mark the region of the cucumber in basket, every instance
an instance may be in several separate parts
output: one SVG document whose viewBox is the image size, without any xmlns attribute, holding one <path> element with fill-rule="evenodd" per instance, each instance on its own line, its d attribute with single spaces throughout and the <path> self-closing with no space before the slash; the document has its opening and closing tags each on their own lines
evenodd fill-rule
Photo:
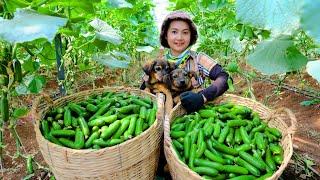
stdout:
<svg viewBox="0 0 320 180">
<path fill-rule="evenodd" d="M 149 97 L 144 98 L 131 94 L 123 92 L 117 93 L 108 91 L 101 94 L 96 94 L 92 95 L 82 102 L 70 102 L 63 107 L 56 107 L 46 114 L 44 119 L 41 121 L 40 129 L 44 137 L 51 142 L 63 146 L 75 149 L 99 149 L 116 145 L 141 134 L 155 122 L 157 109 L 156 105 Z"/>
<path fill-rule="evenodd" d="M 192 170 L 197 173 L 205 179 L 219 178 L 250 179 L 254 179 L 259 178 L 264 179 L 271 176 L 276 170 L 278 165 L 282 163 L 284 154 L 283 149 L 280 144 L 282 133 L 276 128 L 272 128 L 266 123 L 261 120 L 258 114 L 247 107 L 230 103 L 224 103 L 216 106 L 207 105 L 198 111 L 191 114 L 181 116 L 174 119 L 170 126 L 170 136 L 172 140 L 172 146 L 180 160 L 188 166 Z"/>
</svg>

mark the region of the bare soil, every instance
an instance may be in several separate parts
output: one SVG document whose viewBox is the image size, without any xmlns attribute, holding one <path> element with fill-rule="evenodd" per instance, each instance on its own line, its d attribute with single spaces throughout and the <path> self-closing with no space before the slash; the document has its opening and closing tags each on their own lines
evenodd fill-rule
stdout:
<svg viewBox="0 0 320 180">
<path fill-rule="evenodd" d="M 253 83 L 254 93 L 258 101 L 273 109 L 276 109 L 282 107 L 287 107 L 294 113 L 297 119 L 297 130 L 294 137 L 294 152 L 299 155 L 307 156 L 313 159 L 315 166 L 312 166 L 316 172 L 320 172 L 320 155 L 319 151 L 320 147 L 320 108 L 319 104 L 310 106 L 301 106 L 299 102 L 310 99 L 309 98 L 291 91 L 286 90 L 282 90 L 276 94 L 274 92 L 276 87 L 264 82 L 258 81 Z M 2 175 L 0 171 L 0 179 L 22 179 L 26 176 L 25 159 L 20 157 L 18 158 L 13 158 L 16 151 L 14 139 L 10 135 L 8 129 L 4 129 L 5 134 L 4 139 L 6 144 L 2 170 Z M 32 154 L 37 162 L 43 166 L 46 166 L 36 141 L 33 122 L 27 119 L 25 119 L 20 121 L 16 128 L 23 144 L 24 149 L 24 153 Z M 308 178 L 303 171 L 298 171 L 297 163 L 292 157 L 292 160 L 282 176 L 285 179 L 303 179 Z M 95 81 L 96 87 L 119 85 L 116 82 L 115 77 L 110 80 L 106 75 L 105 77 L 99 78 Z M 50 174 L 51 173 L 43 169 L 38 170 L 36 165 L 35 168 L 35 176 L 30 179 L 49 179 Z M 239 80 L 235 80 L 236 88 L 238 90 L 234 93 L 238 95 L 243 95 L 244 90 L 247 88 L 243 82 Z M 57 85 L 54 81 L 50 81 L 45 89 L 46 93 L 50 94 L 57 91 Z M 24 101 L 28 104 L 32 103 L 35 97 L 24 97 Z M 78 91 L 92 88 L 91 84 L 86 86 L 82 86 Z M 293 81 L 289 83 L 299 83 Z M 315 175 L 315 179 L 320 178 Z M 319 86 L 313 86 L 317 88 Z M 289 126 L 291 124 L 287 122 Z"/>
</svg>

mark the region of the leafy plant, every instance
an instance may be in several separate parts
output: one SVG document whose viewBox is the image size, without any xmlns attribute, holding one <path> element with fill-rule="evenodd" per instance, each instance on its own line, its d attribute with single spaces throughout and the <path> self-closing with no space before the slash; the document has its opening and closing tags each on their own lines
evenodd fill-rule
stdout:
<svg viewBox="0 0 320 180">
<path fill-rule="evenodd" d="M 294 151 L 293 156 L 296 174 L 300 174 L 300 178 L 303 179 L 316 179 L 319 175 L 317 171 L 311 166 L 313 166 L 315 165 L 314 161 L 312 158 L 305 154 L 299 154 L 295 152 Z"/>
<path fill-rule="evenodd" d="M 320 35 L 318 29 L 314 24 L 315 18 L 319 17 L 320 13 L 316 11 L 320 6 L 318 2 L 307 0 L 297 2 L 290 0 L 283 1 L 277 0 L 272 1 L 240 0 L 236 2 L 237 18 L 242 22 L 247 23 L 259 28 L 269 30 L 271 31 L 271 39 L 267 42 L 262 42 L 257 47 L 254 53 L 248 57 L 250 64 L 257 69 L 262 72 L 269 75 L 283 73 L 297 70 L 303 68 L 307 63 L 307 57 L 299 51 L 294 43 L 294 39 L 292 38 L 298 35 L 299 31 L 303 30 L 313 38 L 318 44 Z M 316 77 L 320 75 L 311 70 L 312 75 Z M 309 62 L 308 66 L 315 66 L 314 64 Z M 265 64 L 274 65 L 276 66 L 265 66 Z M 261 59 L 262 55 L 266 58 Z M 270 57 L 271 54 L 274 57 Z"/>
<path fill-rule="evenodd" d="M 200 33 L 199 41 L 196 47 L 198 51 L 203 51 L 218 60 L 224 66 L 228 69 L 228 65 L 236 62 L 243 65 L 248 62 L 251 66 L 263 74 L 275 77 L 281 79 L 280 75 L 290 72 L 294 73 L 302 70 L 307 66 L 307 72 L 314 78 L 319 81 L 319 67 L 319 62 L 314 60 L 320 58 L 318 39 L 319 34 L 318 27 L 314 26 L 315 19 L 319 16 L 319 12 L 314 10 L 320 7 L 318 2 L 314 2 L 309 0 L 300 1 L 296 3 L 291 0 L 282 1 L 278 0 L 269 1 L 247 0 L 234 1 L 230 0 L 210 0 L 190 1 L 170 0 L 172 9 L 183 9 L 191 13 Z M 242 78 L 247 79 L 248 89 L 250 95 L 250 89 L 253 89 L 249 80 L 251 72 L 242 68 L 242 73 L 231 73 L 232 76 L 239 74 Z M 246 62 L 241 62 L 243 58 Z"/>
<path fill-rule="evenodd" d="M 1 59 L 0 63 L 1 67 L 1 74 L 3 81 L 0 85 L 1 87 L 1 111 L 0 128 L 3 129 L 3 127 L 7 122 L 10 131 L 16 142 L 16 156 L 26 157 L 20 151 L 22 144 L 17 132 L 16 131 L 16 120 L 27 113 L 25 108 L 17 108 L 13 111 L 10 103 L 12 95 L 15 93 L 21 94 L 34 93 L 39 93 L 45 83 L 44 77 L 34 74 L 37 69 L 35 66 L 29 67 L 27 62 L 23 67 L 17 55 L 17 54 L 21 44 L 40 38 L 45 38 L 49 41 L 52 41 L 58 28 L 62 26 L 66 23 L 66 19 L 43 15 L 41 15 L 31 10 L 23 10 L 19 9 L 14 15 L 13 19 L 1 19 L 0 21 L 1 27 L 7 27 L 0 30 L 0 38 L 5 41 L 3 44 L 3 49 L 1 53 Z M 2 150 L 5 146 L 3 139 L 3 133 L 1 129 L 0 136 L 0 158 L 2 163 L 3 154 Z M 18 31 L 19 36 L 15 35 Z M 9 3 L 4 5 L 10 5 Z"/>
<path fill-rule="evenodd" d="M 309 106 L 313 105 L 320 104 L 320 99 L 313 99 L 311 100 L 302 101 L 300 104 L 300 105 L 305 106 Z"/>
<path fill-rule="evenodd" d="M 1 4 L 0 13 L 0 27 L 7 27 L 0 30 L 0 56 L 1 116 L 0 125 L 1 129 L 9 123 L 10 132 L 16 138 L 17 155 L 26 159 L 29 165 L 34 164 L 31 157 L 20 152 L 21 144 L 19 137 L 15 129 L 17 119 L 26 114 L 26 108 L 12 107 L 11 102 L 15 96 L 30 94 L 36 94 L 41 92 L 49 76 L 55 76 L 54 70 L 58 68 L 57 79 L 60 86 L 69 90 L 73 88 L 76 74 L 84 71 L 88 71 L 93 74 L 98 73 L 103 74 L 103 68 L 127 68 L 132 62 L 133 57 L 143 51 L 148 51 L 157 45 L 154 34 L 155 26 L 151 10 L 151 1 L 126 1 L 122 0 L 104 1 L 99 0 L 87 1 L 65 0 L 6 0 Z M 2 159 L 3 139 L 3 134 L 1 130 L 0 135 L 0 153 Z M 43 71 L 48 72 L 46 77 L 39 73 Z M 125 12 L 123 16 L 119 15 L 121 11 Z M 126 21 L 129 16 L 131 21 Z"/>
</svg>

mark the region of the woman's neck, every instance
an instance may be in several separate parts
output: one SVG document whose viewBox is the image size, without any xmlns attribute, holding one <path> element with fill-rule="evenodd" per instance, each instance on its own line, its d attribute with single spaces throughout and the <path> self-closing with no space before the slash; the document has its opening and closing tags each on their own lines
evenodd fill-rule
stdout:
<svg viewBox="0 0 320 180">
<path fill-rule="evenodd" d="M 171 55 L 177 57 L 184 52 L 178 52 L 172 51 L 170 48 L 170 51 Z"/>
<path fill-rule="evenodd" d="M 171 56 L 178 57 L 182 55 L 183 54 L 184 54 L 192 48 L 190 47 L 187 48 L 181 52 L 174 51 L 173 52 L 171 48 L 170 51 Z"/>
</svg>

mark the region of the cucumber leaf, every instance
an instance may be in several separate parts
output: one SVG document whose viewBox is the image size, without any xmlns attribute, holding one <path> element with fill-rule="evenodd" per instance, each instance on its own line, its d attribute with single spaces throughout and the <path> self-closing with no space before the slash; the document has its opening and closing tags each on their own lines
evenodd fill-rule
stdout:
<svg viewBox="0 0 320 180">
<path fill-rule="evenodd" d="M 97 61 L 100 64 L 113 68 L 127 68 L 129 64 L 129 63 L 130 62 L 126 61 L 119 60 L 110 54 L 109 53 L 105 54 L 98 53 L 100 54 L 96 54 L 93 56 L 93 60 Z"/>
<path fill-rule="evenodd" d="M 139 52 L 143 52 L 150 53 L 155 49 L 151 46 L 137 46 L 136 50 Z"/>
<path fill-rule="evenodd" d="M 14 18 L 9 20 L 7 19 L 0 19 L 0 27 L 7 27 L 5 28 L 0 28 L 0 38 L 12 44 L 16 43 L 20 43 L 32 41 L 40 38 L 44 38 L 51 42 L 55 36 L 59 28 L 63 26 L 67 23 L 67 19 L 63 18 L 45 15 L 39 14 L 36 11 L 28 9 L 17 9 L 14 15 Z"/>
<path fill-rule="evenodd" d="M 270 30 L 274 36 L 279 36 L 280 34 L 291 35 L 295 30 L 299 28 L 300 24 L 300 12 L 303 2 L 299 0 L 237 0 L 236 5 L 237 19 L 244 23 L 251 24 L 256 27 L 258 27 L 266 30 Z"/>
<path fill-rule="evenodd" d="M 107 3 L 108 6 L 112 8 L 119 8 L 117 9 L 124 8 L 133 8 L 133 5 L 130 3 L 124 0 L 108 0 Z"/>
<path fill-rule="evenodd" d="M 44 76 L 36 75 L 31 75 L 23 77 L 23 83 L 20 83 L 15 89 L 16 93 L 20 95 L 24 95 L 32 93 L 38 93 L 42 90 L 46 83 L 46 81 Z"/>
<path fill-rule="evenodd" d="M 309 75 L 310 75 L 319 82 L 320 82 L 320 60 L 315 60 L 317 61 L 309 61 L 307 64 L 306 69 Z"/>
<path fill-rule="evenodd" d="M 306 33 L 312 37 L 319 45 L 320 43 L 320 27 L 318 23 L 320 18 L 320 10 L 319 12 L 320 6 L 320 1 L 308 0 L 304 0 L 305 3 L 303 7 L 303 11 L 301 19 L 302 28 L 306 31 Z"/>
<path fill-rule="evenodd" d="M 88 13 L 94 13 L 95 11 L 94 12 L 93 2 L 87 1 L 69 0 L 59 0 L 57 1 L 52 1 L 45 4 L 46 7 L 55 8 L 57 6 L 62 6 L 66 8 L 77 8 L 77 10 Z"/>
<path fill-rule="evenodd" d="M 299 69 L 305 66 L 307 62 L 307 58 L 297 50 L 293 43 L 291 39 L 284 37 L 275 39 L 262 42 L 258 45 L 253 53 L 248 56 L 248 62 L 255 68 L 261 72 L 265 74 L 270 75 L 284 73 L 294 71 Z"/>
<path fill-rule="evenodd" d="M 96 31 L 96 37 L 101 40 L 110 42 L 111 43 L 117 45 L 121 44 L 122 40 L 122 37 L 119 35 L 118 34 L 116 30 L 112 28 L 112 27 L 102 20 L 97 18 L 90 22 L 90 24 Z"/>
</svg>

